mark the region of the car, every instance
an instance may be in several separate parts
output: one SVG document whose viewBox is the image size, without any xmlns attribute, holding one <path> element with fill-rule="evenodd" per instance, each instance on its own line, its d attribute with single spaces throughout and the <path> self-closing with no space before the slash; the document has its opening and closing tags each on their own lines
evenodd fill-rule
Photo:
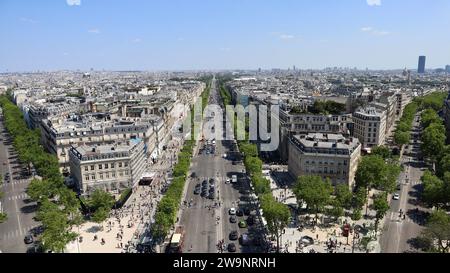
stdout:
<svg viewBox="0 0 450 273">
<path fill-rule="evenodd" d="M 233 243 L 229 243 L 227 248 L 228 252 L 232 253 L 236 252 L 236 245 Z"/>
<path fill-rule="evenodd" d="M 26 235 L 24 239 L 25 244 L 32 244 L 34 242 L 33 237 L 32 235 Z"/>
<path fill-rule="evenodd" d="M 242 215 L 243 217 L 244 213 L 242 209 L 239 209 L 236 213 L 236 215 L 241 217 Z"/>
<path fill-rule="evenodd" d="M 191 178 L 196 178 L 197 176 L 195 172 L 193 172 L 192 171 Z"/>
<path fill-rule="evenodd" d="M 209 193 L 214 193 L 215 192 L 215 188 L 213 187 L 212 186 L 209 190 Z"/>
<path fill-rule="evenodd" d="M 255 221 L 255 218 L 253 216 L 249 216 L 246 221 L 246 223 L 250 226 L 254 225 Z"/>
<path fill-rule="evenodd" d="M 231 215 L 233 216 L 230 216 L 229 221 L 230 219 L 230 223 L 236 223 L 237 221 L 237 217 L 235 215 Z"/>
<path fill-rule="evenodd" d="M 394 201 L 395 200 L 399 200 L 400 198 L 400 197 L 399 193 L 395 193 L 393 196 Z"/>
<path fill-rule="evenodd" d="M 208 184 L 209 183 L 205 180 L 202 182 L 202 186 L 207 186 Z"/>
<path fill-rule="evenodd" d="M 240 221 L 238 225 L 240 229 L 241 228 L 247 228 L 248 226 L 246 222 L 247 221 Z"/>
<path fill-rule="evenodd" d="M 243 211 L 245 216 L 250 216 L 251 212 L 252 211 L 248 208 L 244 208 L 244 210 Z"/>
<path fill-rule="evenodd" d="M 202 191 L 201 196 L 204 197 L 208 196 L 208 192 L 206 191 Z"/>
<path fill-rule="evenodd" d="M 210 184 L 213 185 L 215 184 L 215 179 L 211 178 L 209 181 Z"/>
<path fill-rule="evenodd" d="M 201 184 L 199 183 L 197 184 L 196 184 L 195 188 L 201 188 Z"/>
<path fill-rule="evenodd" d="M 238 231 L 231 231 L 229 235 L 229 239 L 233 241 L 238 240 L 239 236 Z"/>
<path fill-rule="evenodd" d="M 229 215 L 236 215 L 236 209 L 234 208 L 230 208 L 229 211 Z"/>
<path fill-rule="evenodd" d="M 195 188 L 194 193 L 195 195 L 199 195 L 201 193 L 201 189 L 199 188 Z"/>
<path fill-rule="evenodd" d="M 215 198 L 215 193 L 213 192 L 211 193 L 210 193 L 208 197 L 209 199 L 214 200 Z"/>
<path fill-rule="evenodd" d="M 401 184 L 397 184 L 397 190 L 401 190 Z"/>
<path fill-rule="evenodd" d="M 226 180 L 227 185 L 228 184 L 232 182 L 231 181 L 228 177 Z"/>
</svg>

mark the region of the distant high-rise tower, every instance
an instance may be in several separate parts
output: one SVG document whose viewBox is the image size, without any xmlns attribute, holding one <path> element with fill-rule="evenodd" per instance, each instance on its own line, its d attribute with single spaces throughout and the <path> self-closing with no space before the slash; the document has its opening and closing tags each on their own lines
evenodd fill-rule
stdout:
<svg viewBox="0 0 450 273">
<path fill-rule="evenodd" d="M 418 73 L 422 74 L 425 73 L 426 57 L 427 56 L 419 56 L 418 71 Z"/>
</svg>

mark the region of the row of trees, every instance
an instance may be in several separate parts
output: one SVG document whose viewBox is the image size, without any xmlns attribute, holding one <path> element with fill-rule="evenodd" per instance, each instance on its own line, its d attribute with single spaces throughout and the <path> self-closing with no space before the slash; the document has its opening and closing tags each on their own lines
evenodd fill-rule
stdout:
<svg viewBox="0 0 450 273">
<path fill-rule="evenodd" d="M 422 177 L 423 187 L 422 200 L 430 207 L 444 208 L 450 201 L 450 146 L 445 146 L 446 136 L 446 131 L 442 120 L 437 113 L 443 106 L 444 100 L 439 92 L 435 94 L 431 94 L 423 103 L 428 109 L 424 110 L 421 116 L 422 127 L 424 128 L 422 136 L 422 151 L 425 157 L 427 157 L 433 165 L 437 165 L 432 168 L 437 172 L 426 171 Z M 441 98 L 442 102 L 438 103 Z"/>
<path fill-rule="evenodd" d="M 428 206 L 436 208 L 427 219 L 426 227 L 419 238 L 422 243 L 423 250 L 433 252 L 448 253 L 450 245 L 450 217 L 446 211 L 450 202 L 450 146 L 445 145 L 446 136 L 443 122 L 438 113 L 442 108 L 447 94 L 444 92 L 436 92 L 418 100 L 421 106 L 424 111 L 421 115 L 421 123 L 423 128 L 422 141 L 422 151 L 425 157 L 427 157 L 433 165 L 434 172 L 427 170 L 422 177 L 423 186 L 422 199 Z"/>
<path fill-rule="evenodd" d="M 404 145 L 410 144 L 409 143 L 411 139 L 411 132 L 414 119 L 415 116 L 419 108 L 419 106 L 416 102 L 412 102 L 406 106 L 403 112 L 403 114 L 397 126 L 397 127 L 396 131 L 394 135 L 394 139 L 395 143 L 399 146 Z"/>
<path fill-rule="evenodd" d="M 241 120 L 235 119 L 234 125 L 235 125 L 234 132 L 236 140 L 237 138 L 237 128 L 246 128 L 245 132 L 246 136 L 245 140 L 237 141 L 239 151 L 243 153 L 244 157 L 244 164 L 249 175 L 255 192 L 258 196 L 263 215 L 267 223 L 267 228 L 270 233 L 276 237 L 277 241 L 277 249 L 280 250 L 280 238 L 284 229 L 289 223 L 291 215 L 288 207 L 284 204 L 276 201 L 272 194 L 270 186 L 270 181 L 263 177 L 262 172 L 262 161 L 259 159 L 258 154 L 257 146 L 249 141 L 248 134 L 249 121 L 246 117 L 244 125 Z M 221 81 L 220 92 L 224 104 L 227 105 L 231 103 L 231 97 Z"/>
<path fill-rule="evenodd" d="M 0 104 L 3 110 L 5 126 L 13 140 L 13 145 L 18 154 L 18 157 L 21 163 L 26 165 L 30 169 L 33 165 L 42 180 L 34 179 L 30 184 L 27 192 L 31 199 L 38 203 L 37 220 L 42 221 L 44 229 L 41 240 L 42 245 L 44 249 L 56 252 L 62 252 L 65 246 L 77 236 L 70 231 L 81 217 L 79 209 L 80 205 L 75 193 L 64 185 L 64 181 L 62 176 L 59 171 L 59 166 L 57 158 L 53 155 L 46 153 L 43 148 L 39 143 L 39 138 L 40 134 L 38 130 L 32 130 L 28 129 L 24 120 L 23 115 L 18 107 L 12 103 L 5 94 L 0 97 Z"/>
<path fill-rule="evenodd" d="M 154 238 L 162 239 L 166 237 L 173 226 L 176 222 L 177 214 L 182 198 L 184 188 L 190 166 L 195 144 L 195 140 L 186 140 L 178 156 L 178 161 L 173 170 L 173 180 L 164 196 L 158 204 L 155 215 L 155 222 L 151 231 Z M 203 111 L 207 104 L 211 87 L 209 82 L 206 89 L 201 95 Z M 192 108 L 190 117 L 193 125 L 194 119 L 194 112 Z M 193 127 L 191 135 L 194 136 Z"/>
</svg>

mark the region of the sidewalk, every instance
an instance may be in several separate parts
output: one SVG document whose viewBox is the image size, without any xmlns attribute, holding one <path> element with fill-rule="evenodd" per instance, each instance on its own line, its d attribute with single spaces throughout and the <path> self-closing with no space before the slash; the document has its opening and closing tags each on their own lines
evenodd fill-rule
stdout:
<svg viewBox="0 0 450 273">
<path fill-rule="evenodd" d="M 125 252 L 131 241 L 139 234 L 137 233 L 139 226 L 144 225 L 147 220 L 153 217 L 157 202 L 160 200 L 160 195 L 149 187 L 139 187 L 137 191 L 131 196 L 123 208 L 116 210 L 112 210 L 111 216 L 101 225 L 91 222 L 85 223 L 79 227 L 75 227 L 73 231 L 78 233 L 82 237 L 82 241 L 74 241 L 67 246 L 66 253 L 118 253 Z M 98 237 L 94 241 L 94 236 Z M 104 244 L 101 243 L 104 238 Z"/>
<path fill-rule="evenodd" d="M 351 220 L 350 217 L 341 217 L 338 221 L 327 223 L 327 228 L 321 227 L 320 225 L 315 227 L 307 225 L 305 218 L 314 219 L 316 215 L 310 214 L 304 215 L 297 215 L 297 219 L 293 220 L 288 227 L 285 228 L 284 233 L 281 237 L 280 242 L 280 251 L 286 251 L 290 253 L 307 253 L 312 250 L 318 253 L 327 253 L 328 251 L 327 242 L 331 240 L 338 246 L 332 251 L 339 253 L 352 253 L 352 245 L 355 233 L 350 233 L 348 239 L 342 235 L 342 229 L 344 221 L 351 225 L 369 226 L 374 223 L 374 220 L 364 218 L 356 222 Z M 297 205 L 297 201 L 292 189 L 279 188 L 271 175 L 270 175 L 265 178 L 269 179 L 272 192 L 275 199 L 287 205 Z M 300 243 L 302 237 L 307 236 L 314 240 L 314 245 L 306 246 L 303 247 Z M 361 234 L 360 237 L 355 239 L 354 253 L 366 253 L 358 248 L 358 244 L 363 236 Z M 276 248 L 276 240 L 272 241 L 272 245 Z M 300 224 L 304 225 L 302 231 L 299 231 Z M 384 221 L 380 221 L 379 227 L 382 227 Z M 319 213 L 319 219 L 323 219 L 321 215 Z M 374 213 L 370 210 L 369 211 L 369 215 Z"/>
</svg>

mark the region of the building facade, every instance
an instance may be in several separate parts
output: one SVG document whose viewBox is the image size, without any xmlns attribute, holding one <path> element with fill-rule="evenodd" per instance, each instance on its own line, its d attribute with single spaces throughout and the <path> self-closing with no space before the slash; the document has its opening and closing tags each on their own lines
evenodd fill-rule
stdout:
<svg viewBox="0 0 450 273">
<path fill-rule="evenodd" d="M 358 109 L 353 115 L 354 129 L 354 137 L 358 138 L 362 144 L 364 148 L 371 148 L 371 147 L 384 145 L 386 136 L 386 123 L 387 118 L 386 111 L 382 111 L 374 107 L 367 107 Z"/>
<path fill-rule="evenodd" d="M 421 74 L 425 73 L 426 61 L 426 56 L 419 56 L 418 69 L 418 73 Z"/>
<path fill-rule="evenodd" d="M 94 146 L 87 146 L 71 147 L 69 151 L 70 165 L 70 171 L 78 190 L 81 195 L 89 195 L 97 189 L 103 190 L 117 194 L 128 188 L 136 188 L 145 171 L 146 165 L 146 159 L 144 143 L 141 139 L 134 139 L 125 144 L 117 144 Z"/>
<path fill-rule="evenodd" d="M 356 172 L 361 153 L 361 144 L 357 138 L 347 138 L 339 134 L 319 134 L 296 135 L 290 138 L 289 149 L 290 150 L 288 164 L 289 173 L 294 177 L 309 175 L 317 175 L 323 178 L 329 178 L 334 185 L 343 184 L 348 185 L 350 189 L 353 186 Z"/>
</svg>

